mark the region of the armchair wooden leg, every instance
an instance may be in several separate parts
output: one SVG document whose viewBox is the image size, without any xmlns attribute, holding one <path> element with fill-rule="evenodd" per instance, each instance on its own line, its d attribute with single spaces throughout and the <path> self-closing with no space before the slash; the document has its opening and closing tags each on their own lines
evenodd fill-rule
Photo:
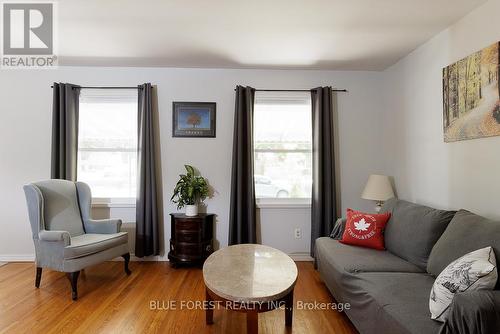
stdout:
<svg viewBox="0 0 500 334">
<path fill-rule="evenodd" d="M 38 288 L 40 287 L 41 278 L 42 274 L 42 269 L 41 267 L 37 267 L 36 270 L 36 276 L 35 283 L 35 287 Z"/>
<path fill-rule="evenodd" d="M 124 269 L 127 275 L 130 275 L 131 273 L 130 269 L 129 271 L 130 254 L 128 253 L 125 254 L 121 256 L 124 258 Z"/>
<path fill-rule="evenodd" d="M 67 273 L 67 276 L 70 281 L 72 290 L 72 300 L 77 300 L 78 296 L 77 287 L 78 278 L 80 273 L 80 271 L 75 272 Z"/>
</svg>

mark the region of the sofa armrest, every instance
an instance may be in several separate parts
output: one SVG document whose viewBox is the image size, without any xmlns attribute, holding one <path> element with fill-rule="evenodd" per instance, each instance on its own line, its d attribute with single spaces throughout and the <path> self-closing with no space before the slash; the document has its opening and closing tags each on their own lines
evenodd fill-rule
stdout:
<svg viewBox="0 0 500 334">
<path fill-rule="evenodd" d="M 500 291 L 496 290 L 478 290 L 474 291 L 468 291 L 461 293 L 456 293 L 450 306 L 450 311 L 446 320 L 441 330 L 440 334 L 482 333 L 495 333 L 500 327 Z"/>
<path fill-rule="evenodd" d="M 39 239 L 39 240 L 49 242 L 63 242 L 65 247 L 71 244 L 71 238 L 69 232 L 65 231 L 57 231 L 41 230 L 38 235 Z"/>
<path fill-rule="evenodd" d="M 99 220 L 87 219 L 84 223 L 86 233 L 105 234 L 111 234 L 120 232 L 122 221 L 121 219 L 105 219 Z"/>
<path fill-rule="evenodd" d="M 342 239 L 343 234 L 344 232 L 347 219 L 345 218 L 338 218 L 334 225 L 334 226 L 330 234 L 330 237 L 333 239 L 338 240 Z"/>
</svg>

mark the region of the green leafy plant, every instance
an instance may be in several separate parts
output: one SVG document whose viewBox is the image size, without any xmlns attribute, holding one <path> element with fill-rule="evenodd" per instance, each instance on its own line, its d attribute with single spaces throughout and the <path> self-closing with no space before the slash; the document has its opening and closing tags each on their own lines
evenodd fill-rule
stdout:
<svg viewBox="0 0 500 334">
<path fill-rule="evenodd" d="M 186 205 L 194 205 L 204 201 L 208 197 L 209 191 L 209 187 L 206 179 L 199 175 L 196 175 L 195 170 L 191 165 L 185 165 L 185 168 L 188 174 L 181 174 L 179 180 L 174 188 L 174 192 L 171 198 L 172 202 L 177 204 L 177 208 L 180 209 Z"/>
</svg>

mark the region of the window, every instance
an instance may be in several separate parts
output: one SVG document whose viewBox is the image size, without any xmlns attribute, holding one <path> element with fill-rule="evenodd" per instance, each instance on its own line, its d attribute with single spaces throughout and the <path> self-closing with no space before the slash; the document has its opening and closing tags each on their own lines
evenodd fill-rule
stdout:
<svg viewBox="0 0 500 334">
<path fill-rule="evenodd" d="M 110 199 L 115 198 L 136 198 L 137 158 L 137 124 L 138 94 L 136 90 L 130 89 L 82 89 L 80 96 L 77 176 L 78 180 L 89 184 L 93 197 Z"/>
<path fill-rule="evenodd" d="M 312 131 L 311 98 L 309 92 L 261 92 L 257 91 L 255 96 L 254 115 L 254 157 L 255 189 L 257 198 L 310 198 L 312 183 Z"/>
</svg>

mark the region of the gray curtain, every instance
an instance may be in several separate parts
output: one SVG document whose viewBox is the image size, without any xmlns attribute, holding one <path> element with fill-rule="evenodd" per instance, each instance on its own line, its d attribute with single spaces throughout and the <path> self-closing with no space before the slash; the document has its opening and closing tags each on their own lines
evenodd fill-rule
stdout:
<svg viewBox="0 0 500 334">
<path fill-rule="evenodd" d="M 312 175 L 313 179 L 311 213 L 311 256 L 314 256 L 314 252 L 315 240 L 320 237 L 328 236 L 332 230 L 337 217 L 336 206 L 335 162 L 334 145 L 334 109 L 332 91 L 331 87 L 320 87 L 311 90 L 312 102 L 312 133 L 313 137 L 312 146 Z"/>
<path fill-rule="evenodd" d="M 138 167 L 137 174 L 138 182 L 137 186 L 136 213 L 136 232 L 135 255 L 139 257 L 154 255 L 159 255 L 159 204 L 157 189 L 159 182 L 156 171 L 157 159 L 156 155 L 155 138 L 157 138 L 154 116 L 153 106 L 152 87 L 150 82 L 139 86 L 138 95 Z"/>
<path fill-rule="evenodd" d="M 51 170 L 51 179 L 63 179 L 72 181 L 76 181 L 77 173 L 78 130 L 79 108 L 79 101 L 80 87 L 75 85 L 63 83 L 53 83 L 53 103 L 52 126 Z"/>
<path fill-rule="evenodd" d="M 236 86 L 233 146 L 231 186 L 230 212 L 229 224 L 229 245 L 248 243 L 256 243 L 256 211 L 255 196 L 253 154 L 253 111 L 254 105 L 255 89 L 250 87 Z"/>
</svg>

